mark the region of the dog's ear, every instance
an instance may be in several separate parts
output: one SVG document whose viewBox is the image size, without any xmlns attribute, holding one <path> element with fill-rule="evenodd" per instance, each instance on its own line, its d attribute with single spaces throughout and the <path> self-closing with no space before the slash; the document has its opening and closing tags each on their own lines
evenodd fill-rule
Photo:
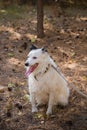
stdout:
<svg viewBox="0 0 87 130">
<path fill-rule="evenodd" d="M 42 50 L 43 54 L 45 52 L 47 52 L 47 46 L 43 47 L 42 46 Z"/>
<path fill-rule="evenodd" d="M 32 50 L 39 49 L 34 45 L 32 44 L 30 47 L 30 51 Z"/>
</svg>

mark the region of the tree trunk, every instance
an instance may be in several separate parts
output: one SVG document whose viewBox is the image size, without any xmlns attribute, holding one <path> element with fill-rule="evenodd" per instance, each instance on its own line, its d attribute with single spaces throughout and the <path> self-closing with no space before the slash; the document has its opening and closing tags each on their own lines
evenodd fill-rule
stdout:
<svg viewBox="0 0 87 130">
<path fill-rule="evenodd" d="M 39 38 L 43 38 L 44 37 L 44 33 L 43 22 L 44 13 L 43 12 L 43 0 L 37 0 L 37 37 Z"/>
</svg>

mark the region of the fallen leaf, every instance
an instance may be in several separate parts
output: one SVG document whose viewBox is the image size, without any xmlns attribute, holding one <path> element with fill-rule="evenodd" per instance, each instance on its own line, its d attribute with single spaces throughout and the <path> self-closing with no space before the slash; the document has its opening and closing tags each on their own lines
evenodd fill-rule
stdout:
<svg viewBox="0 0 87 130">
<path fill-rule="evenodd" d="M 15 86 L 14 83 L 8 83 L 8 87 L 14 87 Z"/>
<path fill-rule="evenodd" d="M 29 100 L 29 95 L 27 94 L 26 93 L 23 97 L 24 100 L 27 101 Z"/>
<path fill-rule="evenodd" d="M 12 53 L 8 53 L 8 55 L 7 53 L 8 57 L 13 57 L 15 55 Z"/>
<path fill-rule="evenodd" d="M 33 44 L 36 40 L 37 39 L 33 37 L 32 39 L 31 37 L 31 41 Z"/>
<path fill-rule="evenodd" d="M 0 86 L 0 93 L 4 93 L 6 91 L 6 87 L 2 86 Z"/>
<path fill-rule="evenodd" d="M 44 116 L 40 113 L 36 113 L 35 116 L 35 118 L 40 118 Z"/>
</svg>

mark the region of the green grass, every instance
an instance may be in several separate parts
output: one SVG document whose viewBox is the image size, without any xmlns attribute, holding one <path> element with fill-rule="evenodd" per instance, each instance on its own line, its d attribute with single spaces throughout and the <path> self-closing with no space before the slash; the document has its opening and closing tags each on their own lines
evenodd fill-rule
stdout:
<svg viewBox="0 0 87 130">
<path fill-rule="evenodd" d="M 25 6 L 12 5 L 7 8 L 1 8 L 0 11 L 0 19 L 6 18 L 13 19 L 18 19 L 23 18 L 23 14 L 27 13 L 29 9 L 29 7 L 25 5 Z"/>
</svg>

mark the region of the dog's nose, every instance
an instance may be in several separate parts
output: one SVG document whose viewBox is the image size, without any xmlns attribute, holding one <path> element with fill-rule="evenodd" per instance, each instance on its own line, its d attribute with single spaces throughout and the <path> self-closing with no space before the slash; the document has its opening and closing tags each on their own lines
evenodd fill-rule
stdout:
<svg viewBox="0 0 87 130">
<path fill-rule="evenodd" d="M 29 66 L 29 62 L 28 64 L 26 61 L 25 66 Z"/>
</svg>

